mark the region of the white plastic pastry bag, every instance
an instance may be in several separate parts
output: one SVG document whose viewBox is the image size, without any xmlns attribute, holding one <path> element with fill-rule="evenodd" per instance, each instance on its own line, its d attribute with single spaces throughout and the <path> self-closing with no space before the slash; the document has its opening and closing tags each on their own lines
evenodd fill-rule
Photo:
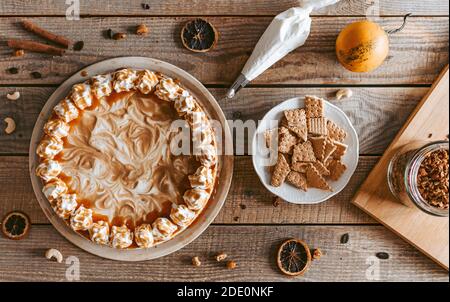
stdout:
<svg viewBox="0 0 450 302">
<path fill-rule="evenodd" d="M 291 8 L 277 15 L 268 27 L 258 42 L 254 49 L 252 54 L 246 63 L 240 74 L 228 92 L 228 97 L 232 98 L 238 90 L 254 79 L 290 52 L 304 44 L 308 37 L 310 32 L 311 22 L 310 13 L 314 10 L 322 8 L 336 3 L 341 0 L 303 0 L 299 7 Z"/>
</svg>

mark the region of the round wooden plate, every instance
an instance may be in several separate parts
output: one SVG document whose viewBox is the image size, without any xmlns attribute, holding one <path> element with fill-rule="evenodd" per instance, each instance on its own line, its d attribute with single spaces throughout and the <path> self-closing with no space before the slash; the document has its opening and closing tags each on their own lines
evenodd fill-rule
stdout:
<svg viewBox="0 0 450 302">
<path fill-rule="evenodd" d="M 79 71 L 61 84 L 49 98 L 38 117 L 31 138 L 29 153 L 29 170 L 33 189 L 39 203 L 45 214 L 54 227 L 69 241 L 88 252 L 104 258 L 125 261 L 137 261 L 155 259 L 177 251 L 191 242 L 201 234 L 207 228 L 217 215 L 224 203 L 231 184 L 233 169 L 233 155 L 219 155 L 218 179 L 215 190 L 207 206 L 191 226 L 170 240 L 148 249 L 126 249 L 122 250 L 96 244 L 78 234 L 69 227 L 66 222 L 56 215 L 42 192 L 43 183 L 35 174 L 35 169 L 39 161 L 35 151 L 43 132 L 43 126 L 49 117 L 55 105 L 69 93 L 72 86 L 77 83 L 82 82 L 95 75 L 112 72 L 118 69 L 128 67 L 136 69 L 147 69 L 164 74 L 178 80 L 197 98 L 211 119 L 219 121 L 222 126 L 222 146 L 218 154 L 224 154 L 225 145 L 229 151 L 233 143 L 229 128 L 224 115 L 218 103 L 208 90 L 195 78 L 183 70 L 166 62 L 144 57 L 118 57 L 93 64 L 83 69 L 88 74 L 84 78 Z"/>
</svg>

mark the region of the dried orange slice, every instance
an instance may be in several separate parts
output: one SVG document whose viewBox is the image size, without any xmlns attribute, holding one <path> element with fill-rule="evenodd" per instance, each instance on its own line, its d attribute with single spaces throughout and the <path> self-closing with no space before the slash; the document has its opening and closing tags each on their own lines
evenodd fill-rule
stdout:
<svg viewBox="0 0 450 302">
<path fill-rule="evenodd" d="M 29 217 L 25 214 L 21 212 L 11 212 L 5 216 L 2 222 L 2 231 L 5 236 L 10 239 L 17 240 L 21 239 L 26 236 L 30 228 L 30 221 Z"/>
<path fill-rule="evenodd" d="M 291 276 L 299 276 L 304 274 L 308 269 L 310 265 L 311 261 L 311 255 L 310 250 L 307 244 L 301 240 L 295 239 L 291 239 L 284 242 L 280 247 L 278 251 L 277 260 L 277 264 L 280 270 L 285 274 Z"/>
<path fill-rule="evenodd" d="M 186 23 L 181 32 L 181 37 L 183 45 L 188 49 L 195 52 L 206 52 L 213 48 L 217 42 L 218 38 L 218 33 L 212 24 L 207 21 L 199 18 Z"/>
</svg>

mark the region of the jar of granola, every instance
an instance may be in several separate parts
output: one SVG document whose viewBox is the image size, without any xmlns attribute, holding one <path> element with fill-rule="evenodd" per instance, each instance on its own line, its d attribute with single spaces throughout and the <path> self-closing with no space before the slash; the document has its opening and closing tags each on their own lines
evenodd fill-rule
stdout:
<svg viewBox="0 0 450 302">
<path fill-rule="evenodd" d="M 389 163 L 387 175 L 388 184 L 391 192 L 399 201 L 408 206 L 412 207 L 416 207 L 429 214 L 437 216 L 448 216 L 449 198 L 448 188 L 449 184 L 449 141 L 438 141 L 426 144 L 418 142 L 408 144 L 401 148 L 393 157 Z"/>
</svg>

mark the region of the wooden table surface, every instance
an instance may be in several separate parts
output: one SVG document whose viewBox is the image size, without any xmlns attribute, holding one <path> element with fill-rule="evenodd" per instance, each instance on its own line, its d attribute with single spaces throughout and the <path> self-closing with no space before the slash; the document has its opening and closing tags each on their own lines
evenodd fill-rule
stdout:
<svg viewBox="0 0 450 302">
<path fill-rule="evenodd" d="M 314 12 L 311 35 L 306 44 L 281 60 L 230 101 L 225 99 L 226 89 L 237 76 L 257 41 L 274 15 L 296 4 L 294 0 L 179 0 L 81 1 L 81 20 L 69 21 L 65 19 L 66 3 L 59 0 L 2 0 L 0 6 L 0 120 L 10 116 L 17 122 L 17 129 L 11 136 L 4 133 L 4 123 L 0 127 L 0 217 L 13 210 L 22 210 L 30 216 L 33 224 L 29 237 L 18 242 L 0 238 L 0 280 L 65 280 L 67 265 L 47 261 L 43 256 L 46 249 L 57 248 L 66 256 L 77 256 L 80 262 L 80 280 L 220 281 L 368 281 L 367 272 L 372 267 L 375 255 L 380 252 L 389 253 L 389 259 L 379 260 L 379 281 L 449 281 L 448 272 L 427 258 L 351 204 L 350 199 L 392 139 L 449 59 L 449 6 L 446 0 L 380 0 L 380 16 L 378 21 L 386 30 L 399 26 L 405 13 L 414 13 L 404 31 L 392 36 L 390 54 L 386 62 L 374 72 L 361 74 L 347 72 L 337 63 L 334 52 L 334 43 L 338 33 L 346 24 L 364 17 L 372 1 L 344 0 L 332 7 Z M 341 87 L 351 87 L 354 93 L 353 98 L 335 103 L 348 114 L 359 134 L 361 158 L 358 168 L 346 189 L 335 197 L 319 205 L 304 206 L 281 203 L 274 208 L 272 195 L 263 188 L 254 171 L 249 156 L 236 156 L 233 186 L 224 206 L 214 223 L 198 239 L 178 252 L 161 259 L 137 263 L 126 263 L 107 260 L 88 254 L 69 243 L 51 226 L 41 210 L 32 190 L 28 174 L 28 150 L 30 136 L 37 116 L 49 96 L 64 79 L 89 64 L 113 56 L 140 55 L 161 59 L 185 69 L 204 83 L 216 97 L 228 119 L 258 120 L 273 106 L 291 97 L 312 94 L 329 98 Z M 7 38 L 37 39 L 22 29 L 18 23 L 21 19 L 28 19 L 50 30 L 86 43 L 83 50 L 55 58 L 39 54 L 27 53 L 24 57 L 14 58 L 4 42 Z M 281 241 L 291 237 L 303 238 L 312 247 L 320 247 L 324 254 L 302 278 L 290 279 L 280 274 L 275 263 L 275 253 Z M 179 35 L 182 24 L 198 15 L 204 16 L 216 26 L 220 33 L 219 43 L 213 51 L 205 54 L 191 53 L 182 47 Z M 108 40 L 102 35 L 105 30 L 127 31 L 142 22 L 148 25 L 151 33 L 146 37 L 129 36 L 125 41 Z M 222 250 L 238 263 L 238 269 L 228 270 L 210 258 Z M 191 256 L 200 256 L 204 261 L 200 268 L 190 266 Z M 6 94 L 18 90 L 22 98 L 14 102 L 6 100 Z M 340 237 L 348 232 L 349 243 L 340 244 Z M 35 71 L 41 72 L 43 78 L 35 79 L 29 74 Z M 13 67 L 20 69 L 18 74 L 8 74 L 7 69 Z M 141 2 L 150 4 L 150 10 L 141 9 Z"/>
</svg>

